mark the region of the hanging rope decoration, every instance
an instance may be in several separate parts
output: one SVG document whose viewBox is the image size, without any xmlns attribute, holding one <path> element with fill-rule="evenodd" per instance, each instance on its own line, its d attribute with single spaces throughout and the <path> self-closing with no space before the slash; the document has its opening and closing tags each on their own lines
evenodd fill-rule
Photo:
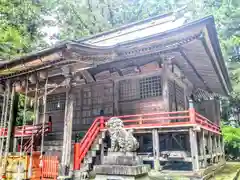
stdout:
<svg viewBox="0 0 240 180">
<path fill-rule="evenodd" d="M 22 157 L 23 147 L 22 148 L 23 144 L 23 139 L 24 131 L 26 123 L 26 113 L 27 109 L 28 95 L 27 97 L 28 91 L 28 74 L 25 81 L 25 98 L 24 102 L 23 117 L 23 122 L 21 127 L 22 127 L 21 131 L 22 130 L 21 140 L 20 147 L 20 158 Z"/>
<path fill-rule="evenodd" d="M 22 127 L 21 143 L 20 144 L 20 159 L 22 158 L 23 154 L 23 139 L 24 131 L 26 123 L 26 112 L 27 108 L 28 96 L 27 97 L 28 91 L 28 76 L 27 74 L 25 82 L 23 83 L 22 84 L 23 87 L 25 87 L 25 97 L 24 102 L 23 117 L 23 123 L 21 127 Z M 21 168 L 20 164 L 17 168 L 18 168 L 17 170 L 18 174 L 18 178 L 20 178 Z M 19 88 L 21 89 L 20 86 Z"/>
<path fill-rule="evenodd" d="M 37 115 L 38 117 L 38 102 L 39 104 L 38 97 L 38 82 L 36 82 L 35 93 L 34 109 L 35 120 L 33 122 L 33 126 L 35 125 L 38 118 Z M 28 178 L 31 178 L 32 174 L 33 157 L 33 153 L 34 139 L 34 133 L 32 133 L 31 142 L 31 148 L 30 161 L 28 169 Z"/>
<path fill-rule="evenodd" d="M 44 107 L 43 112 L 44 117 L 43 115 L 42 127 L 42 131 L 41 144 L 41 149 L 40 154 L 41 152 L 40 159 L 40 166 L 42 169 L 43 165 L 42 157 L 43 155 L 44 139 L 45 124 L 46 118 L 46 111 L 47 101 L 47 97 L 48 91 L 47 93 L 48 85 L 48 77 L 47 75 L 46 79 L 44 91 L 43 102 Z"/>
<path fill-rule="evenodd" d="M 5 147 L 4 152 L 4 159 L 2 165 L 3 175 L 5 175 L 6 171 L 7 159 L 9 151 L 10 140 L 11 136 L 12 123 L 13 113 L 10 113 L 13 111 L 13 107 L 14 99 L 15 91 L 14 84 L 12 84 L 12 88 L 9 91 L 11 90 L 11 97 L 9 113 L 8 123 L 9 121 L 7 128 L 7 135 Z"/>
</svg>

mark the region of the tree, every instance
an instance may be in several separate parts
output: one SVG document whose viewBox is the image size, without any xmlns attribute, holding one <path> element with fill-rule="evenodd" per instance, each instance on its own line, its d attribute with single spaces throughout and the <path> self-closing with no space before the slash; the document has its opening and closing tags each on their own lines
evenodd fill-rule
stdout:
<svg viewBox="0 0 240 180">
<path fill-rule="evenodd" d="M 44 35 L 41 31 L 41 28 L 47 24 L 44 18 L 44 14 L 45 8 L 41 2 L 36 0 L 1 0 L 0 5 L 0 59 L 11 60 L 14 56 L 19 56 L 37 49 L 36 47 L 43 48 L 46 44 L 43 39 Z M 21 125 L 23 121 L 23 114 L 24 102 L 25 96 L 17 94 L 15 104 L 16 125 Z M 26 114 L 26 120 L 32 120 L 33 114 L 32 108 L 28 106 Z M 19 96 L 19 101 L 17 100 Z"/>
<path fill-rule="evenodd" d="M 42 15 L 43 8 L 44 8 L 40 2 L 31 0 L 26 0 L 22 1 L 18 0 L 1 0 L 0 5 L 0 59 L 9 59 L 15 56 L 23 54 L 31 51 L 41 44 L 43 35 L 40 29 L 44 22 Z"/>
<path fill-rule="evenodd" d="M 234 159 L 239 157 L 240 151 L 240 128 L 234 128 L 230 126 L 222 126 L 222 130 L 224 135 L 225 149 L 228 156 L 230 158 L 231 155 L 231 159 Z"/>
</svg>

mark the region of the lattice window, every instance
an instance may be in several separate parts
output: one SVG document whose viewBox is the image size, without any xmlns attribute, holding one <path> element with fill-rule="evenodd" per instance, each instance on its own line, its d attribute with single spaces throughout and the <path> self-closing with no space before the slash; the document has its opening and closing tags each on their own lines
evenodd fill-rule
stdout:
<svg viewBox="0 0 240 180">
<path fill-rule="evenodd" d="M 82 118 L 83 123 L 84 125 L 88 125 L 93 124 L 91 123 L 95 120 L 93 119 L 95 118 L 89 117 L 86 118 Z"/>
<path fill-rule="evenodd" d="M 111 102 L 113 101 L 113 86 L 105 86 L 104 89 L 104 94 L 103 99 L 104 103 Z"/>
<path fill-rule="evenodd" d="M 128 100 L 132 100 L 137 98 L 137 89 L 136 82 L 135 82 L 132 80 L 122 80 L 121 82 L 120 80 L 119 87 L 119 95 L 120 101 Z"/>
<path fill-rule="evenodd" d="M 56 111 L 64 111 L 65 107 L 66 95 L 65 93 L 60 93 L 62 94 L 58 94 L 48 95 L 47 97 L 47 101 L 46 106 L 47 104 L 46 110 L 47 112 Z M 40 113 L 43 113 L 43 100 L 42 102 L 41 100 L 39 109 Z"/>
<path fill-rule="evenodd" d="M 168 81 L 168 86 L 169 98 L 170 110 L 176 110 L 174 109 L 175 105 L 172 104 L 175 104 L 175 96 L 174 85 L 173 81 L 168 80 L 170 81 Z"/>
<path fill-rule="evenodd" d="M 183 110 L 185 106 L 184 90 L 184 89 L 177 84 L 175 84 L 176 92 L 176 99 L 178 107 L 178 110 Z"/>
<path fill-rule="evenodd" d="M 91 105 L 92 102 L 91 97 L 92 94 L 90 89 L 83 89 L 83 106 L 87 106 Z"/>
<path fill-rule="evenodd" d="M 161 96 L 162 94 L 161 77 L 159 76 L 153 76 L 155 77 L 150 77 L 144 78 L 140 80 L 140 95 L 141 99 L 143 99 L 151 97 Z"/>
<path fill-rule="evenodd" d="M 82 113 L 80 118 L 83 124 L 90 124 L 94 121 L 95 117 L 99 116 L 101 111 L 103 110 L 105 115 L 111 115 L 113 114 L 113 110 L 111 110 L 113 105 L 113 84 L 97 84 L 99 85 L 94 85 L 89 87 L 85 87 L 82 91 L 83 105 L 82 103 L 81 111 Z"/>
</svg>

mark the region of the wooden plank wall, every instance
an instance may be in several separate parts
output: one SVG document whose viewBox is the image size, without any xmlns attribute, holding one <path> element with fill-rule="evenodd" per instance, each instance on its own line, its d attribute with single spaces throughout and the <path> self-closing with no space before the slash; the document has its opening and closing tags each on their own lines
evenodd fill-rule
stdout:
<svg viewBox="0 0 240 180">
<path fill-rule="evenodd" d="M 164 104 L 162 94 L 162 83 L 160 74 L 157 75 L 137 78 L 124 80 L 119 81 L 119 113 L 120 115 L 133 114 L 152 113 L 157 112 L 164 111 Z"/>
<path fill-rule="evenodd" d="M 96 74 L 94 77 L 96 81 L 88 84 L 82 85 L 73 89 L 75 95 L 73 121 L 73 130 L 86 130 L 96 117 L 100 115 L 100 111 L 103 111 L 105 116 L 151 113 L 164 111 L 175 110 L 173 103 L 177 102 L 177 109 L 180 110 L 184 109 L 185 98 L 184 87 L 183 87 L 175 81 L 175 86 L 169 84 L 174 81 L 166 75 L 162 77 L 163 69 L 159 67 L 157 63 L 151 63 L 150 65 L 146 65 L 139 67 L 140 71 L 139 72 L 137 67 L 132 67 L 131 71 L 122 69 L 121 71 L 123 75 L 120 77 L 119 73 L 115 72 L 116 78 L 110 79 L 114 73 L 110 73 L 110 71 L 106 71 Z M 49 95 L 47 106 L 47 120 L 50 115 L 53 123 L 53 131 L 63 131 L 64 119 L 65 93 L 61 94 L 57 94 Z M 40 118 L 42 120 L 42 114 Z"/>
<path fill-rule="evenodd" d="M 203 100 L 205 101 L 198 102 L 196 105 L 196 110 L 201 114 L 206 117 L 213 122 L 217 123 L 218 125 L 220 122 L 220 105 L 219 101 L 215 100 Z"/>
</svg>

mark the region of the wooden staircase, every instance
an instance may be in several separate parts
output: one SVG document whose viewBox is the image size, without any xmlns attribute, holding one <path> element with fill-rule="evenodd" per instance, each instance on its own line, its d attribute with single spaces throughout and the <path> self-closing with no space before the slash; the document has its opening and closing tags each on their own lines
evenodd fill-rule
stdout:
<svg viewBox="0 0 240 180">
<path fill-rule="evenodd" d="M 45 135 L 50 132 L 51 132 L 51 124 L 47 123 L 46 123 L 44 127 L 44 133 L 43 130 L 43 125 L 41 124 L 34 126 L 27 126 L 29 128 L 26 128 L 26 126 L 22 126 L 20 129 L 20 127 L 16 127 L 15 130 L 15 134 L 20 134 L 20 130 L 25 139 L 23 146 L 22 147 L 22 151 L 30 153 L 32 148 L 33 148 L 33 151 L 36 151 L 38 146 L 42 143 L 41 142 L 42 132 Z M 27 138 L 29 139 L 26 140 L 26 138 Z M 26 133 L 27 131 L 27 135 Z"/>
<path fill-rule="evenodd" d="M 91 146 L 81 162 L 80 167 L 81 167 L 80 170 L 75 170 L 74 173 L 74 177 L 82 180 L 87 179 L 89 175 L 89 170 L 90 172 L 93 168 L 93 165 L 100 164 L 101 162 L 101 156 L 100 154 L 101 148 L 104 148 L 104 140 L 106 136 L 106 132 L 104 131 L 101 131 L 93 142 Z"/>
</svg>

